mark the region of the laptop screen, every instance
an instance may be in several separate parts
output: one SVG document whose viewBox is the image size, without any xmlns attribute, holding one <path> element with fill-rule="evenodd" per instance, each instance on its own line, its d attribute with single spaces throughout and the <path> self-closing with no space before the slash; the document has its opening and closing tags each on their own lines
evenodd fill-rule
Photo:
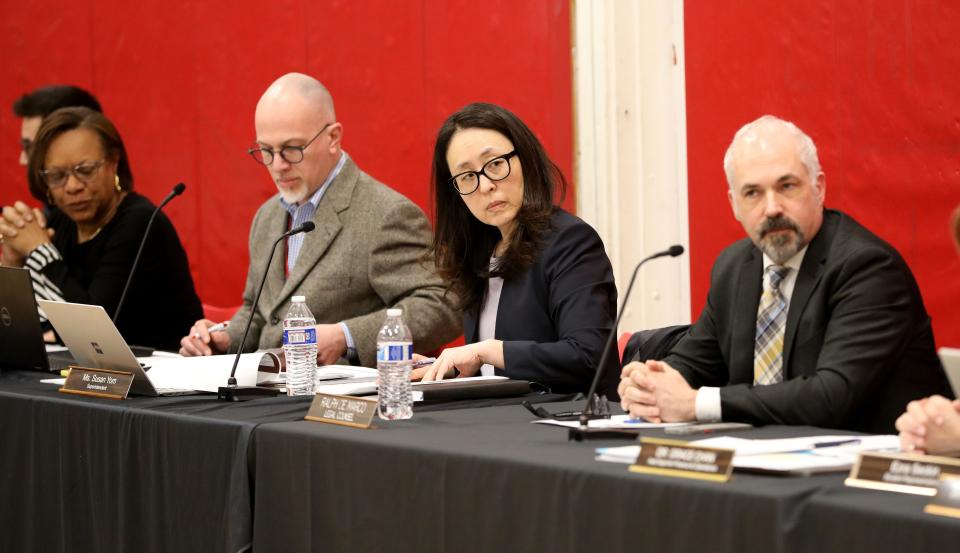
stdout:
<svg viewBox="0 0 960 553">
<path fill-rule="evenodd" d="M 50 371 L 43 340 L 43 333 L 35 301 L 29 270 L 10 267 L 0 267 L 0 353 L 0 368 Z"/>
</svg>

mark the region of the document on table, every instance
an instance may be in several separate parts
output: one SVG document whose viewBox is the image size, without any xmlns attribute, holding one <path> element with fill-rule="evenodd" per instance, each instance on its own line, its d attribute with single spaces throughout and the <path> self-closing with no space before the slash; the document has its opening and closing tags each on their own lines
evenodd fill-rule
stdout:
<svg viewBox="0 0 960 553">
<path fill-rule="evenodd" d="M 191 390 L 217 392 L 220 386 L 225 386 L 232 370 L 235 355 L 220 355 L 193 357 L 185 357 L 167 352 L 155 352 L 152 356 L 138 357 L 137 361 L 143 366 L 147 376 L 156 389 Z M 241 354 L 236 373 L 238 385 L 245 386 L 255 385 L 265 380 L 276 377 L 276 373 L 259 372 L 258 368 L 265 362 L 270 363 L 263 352 Z M 65 378 L 42 379 L 43 383 L 63 385 Z"/>
<path fill-rule="evenodd" d="M 686 422 L 664 423 L 651 423 L 644 420 L 633 419 L 628 415 L 615 415 L 608 419 L 593 419 L 589 421 L 588 428 L 605 429 L 650 429 L 663 428 L 675 426 L 686 426 L 694 423 Z M 552 419 L 540 419 L 531 421 L 536 424 L 552 425 L 570 428 L 580 428 L 580 421 L 560 421 Z"/>
<path fill-rule="evenodd" d="M 714 437 L 692 441 L 693 444 L 726 449 L 734 449 L 738 456 L 781 453 L 816 451 L 831 454 L 842 452 L 854 452 L 892 449 L 899 449 L 899 441 L 896 435 L 820 435 L 815 436 L 780 439 L 754 439 L 726 436 Z"/>
<path fill-rule="evenodd" d="M 780 439 L 753 439 L 723 436 L 692 441 L 691 444 L 735 450 L 733 465 L 735 469 L 781 474 L 807 474 L 848 470 L 855 462 L 859 453 L 865 451 L 899 451 L 899 439 L 893 435 L 854 436 L 848 435 L 821 435 L 808 437 Z M 596 459 L 609 462 L 634 463 L 639 453 L 639 446 L 624 446 L 620 447 L 597 448 Z"/>
<path fill-rule="evenodd" d="M 147 375 L 153 385 L 159 389 L 182 389 L 213 392 L 217 392 L 219 387 L 226 385 L 234 363 L 235 355 L 215 355 L 211 356 L 185 357 L 155 356 L 137 359 L 149 368 Z M 262 352 L 241 354 L 235 375 L 238 385 L 243 386 L 256 385 L 261 374 L 275 376 L 270 373 L 260 373 L 258 370 L 264 357 Z"/>
<path fill-rule="evenodd" d="M 734 468 L 742 470 L 778 474 L 811 474 L 823 472 L 842 472 L 850 469 L 857 460 L 859 453 L 866 451 L 899 451 L 899 438 L 894 435 L 853 436 L 849 435 L 822 435 L 802 438 L 753 440 L 726 436 L 698 440 L 696 444 L 736 449 L 733 462 Z"/>
</svg>

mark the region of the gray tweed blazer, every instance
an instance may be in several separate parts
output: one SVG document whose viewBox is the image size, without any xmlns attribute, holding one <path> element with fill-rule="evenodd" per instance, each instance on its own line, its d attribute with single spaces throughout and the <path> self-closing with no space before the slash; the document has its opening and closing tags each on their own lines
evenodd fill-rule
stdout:
<svg viewBox="0 0 960 553">
<path fill-rule="evenodd" d="M 376 366 L 376 336 L 390 306 L 404 309 L 404 320 L 413 333 L 415 352 L 426 352 L 445 344 L 461 333 L 461 316 L 452 309 L 452 298 L 444 298 L 444 284 L 434 272 L 432 258 L 421 260 L 431 240 L 431 228 L 423 211 L 407 198 L 364 173 L 349 157 L 340 173 L 328 187 L 313 217 L 316 229 L 306 235 L 294 269 L 286 279 L 284 272 L 285 257 L 281 250 L 274 256 L 244 350 L 248 351 L 280 347 L 282 340 L 282 320 L 294 295 L 305 295 L 308 306 L 319 324 L 345 322 L 354 340 L 361 365 Z M 273 241 L 288 229 L 288 215 L 275 194 L 259 208 L 253 220 L 249 238 L 250 262 L 241 308 L 231 321 L 228 331 L 234 348 L 239 345 Z"/>
</svg>

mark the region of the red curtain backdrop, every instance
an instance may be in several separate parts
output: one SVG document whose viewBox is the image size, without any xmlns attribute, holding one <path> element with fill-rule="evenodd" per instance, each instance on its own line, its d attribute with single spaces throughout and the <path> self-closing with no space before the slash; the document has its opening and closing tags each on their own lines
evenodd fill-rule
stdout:
<svg viewBox="0 0 960 553">
<path fill-rule="evenodd" d="M 258 97 L 275 78 L 289 71 L 307 72 L 324 82 L 334 95 L 338 120 L 344 124 L 344 147 L 364 170 L 408 196 L 429 213 L 429 176 L 435 132 L 447 115 L 471 101 L 491 101 L 513 110 L 530 125 L 568 177 L 572 176 L 572 87 L 569 1 L 563 0 L 537 2 L 448 0 L 280 1 L 275 2 L 66 0 L 34 2 L 7 2 L 0 28 L 0 48 L 6 61 L 0 92 L 0 134 L 7 146 L 0 149 L 0 205 L 27 197 L 24 170 L 17 164 L 19 125 L 9 106 L 21 93 L 47 83 L 71 83 L 94 91 L 124 137 L 134 172 L 137 190 L 157 202 L 180 180 L 188 184 L 187 192 L 165 208 L 184 241 L 202 300 L 215 305 L 238 305 L 248 264 L 247 235 L 254 210 L 276 190 L 266 171 L 244 153 L 254 139 L 253 114 Z M 564 204 L 571 210 L 576 203 L 571 189 Z"/>
<path fill-rule="evenodd" d="M 947 231 L 950 212 L 960 201 L 960 49 L 955 35 L 960 26 L 960 3 L 929 0 L 900 1 L 815 0 L 804 2 L 755 1 L 731 2 L 688 0 L 685 4 L 685 29 L 690 217 L 690 248 L 693 317 L 697 316 L 705 303 L 711 264 L 722 248 L 745 235 L 729 209 L 721 159 L 735 131 L 744 123 L 768 112 L 795 122 L 816 141 L 827 180 L 827 205 L 847 212 L 896 247 L 913 269 L 932 317 L 938 345 L 960 346 L 960 263 Z"/>
<path fill-rule="evenodd" d="M 0 153 L 0 204 L 27 196 L 24 175 L 17 163 L 18 125 L 8 108 L 19 94 L 45 83 L 74 83 L 95 91 L 126 140 L 139 191 L 158 201 L 180 180 L 189 191 L 167 208 L 185 242 L 202 299 L 212 304 L 237 304 L 247 266 L 247 232 L 254 209 L 275 191 L 268 175 L 243 153 L 254 137 L 253 110 L 260 93 L 274 78 L 287 71 L 304 71 L 324 80 L 335 96 L 346 148 L 363 168 L 428 209 L 428 180 L 433 136 L 445 116 L 468 101 L 496 101 L 517 112 L 538 134 L 566 174 L 571 177 L 573 151 L 569 3 L 561 0 L 536 2 L 443 0 L 289 2 L 142 2 L 49 0 L 8 4 L 0 29 L 0 48 L 7 62 L 0 86 L 0 137 L 8 137 Z M 692 311 L 695 318 L 704 304 L 711 264 L 721 248 L 744 235 L 727 208 L 721 158 L 734 131 L 745 122 L 767 112 L 793 120 L 816 140 L 828 181 L 827 204 L 846 211 L 896 246 L 915 270 L 941 345 L 960 345 L 960 263 L 948 240 L 947 219 L 960 197 L 960 54 L 954 35 L 960 24 L 960 4 L 933 1 L 873 2 L 815 0 L 803 3 L 686 1 L 685 7 Z M 575 205 L 571 192 L 564 205 Z"/>
</svg>

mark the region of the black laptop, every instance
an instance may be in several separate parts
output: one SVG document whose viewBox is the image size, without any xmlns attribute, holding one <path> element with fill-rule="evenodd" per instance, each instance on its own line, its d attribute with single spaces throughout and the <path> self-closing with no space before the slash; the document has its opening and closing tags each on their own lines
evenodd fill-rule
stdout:
<svg viewBox="0 0 960 553">
<path fill-rule="evenodd" d="M 29 271 L 25 269 L 6 267 L 0 267 L 0 368 L 50 371 L 50 366 L 47 358 L 41 325 L 31 282 Z"/>
</svg>

